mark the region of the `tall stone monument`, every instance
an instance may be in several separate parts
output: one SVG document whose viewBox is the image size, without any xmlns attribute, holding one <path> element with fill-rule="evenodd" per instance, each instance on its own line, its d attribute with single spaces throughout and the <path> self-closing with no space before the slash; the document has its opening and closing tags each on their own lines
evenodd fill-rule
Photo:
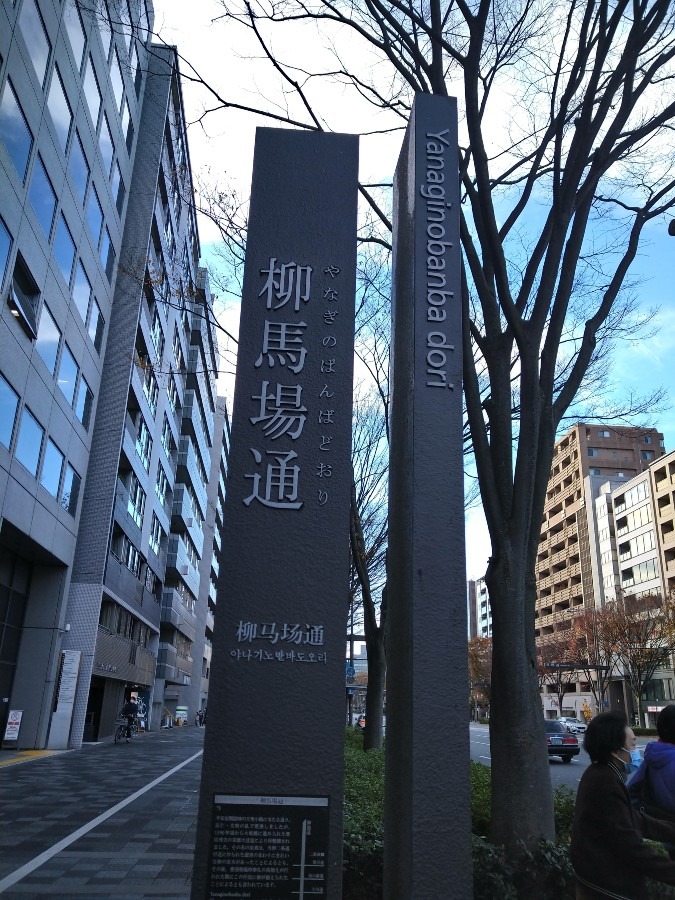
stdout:
<svg viewBox="0 0 675 900">
<path fill-rule="evenodd" d="M 385 794 L 384 900 L 469 900 L 472 896 L 467 639 L 463 488 L 462 393 L 462 331 L 459 226 L 459 194 L 456 100 L 417 94 L 396 171 L 394 185 L 394 228 L 389 508 L 386 786 Z"/>
<path fill-rule="evenodd" d="M 192 894 L 193 900 L 224 897 L 263 900 L 304 897 L 340 899 L 341 889 L 345 673 L 345 633 L 348 593 L 358 145 L 354 136 L 258 128 L 255 149 L 224 528 Z"/>
</svg>

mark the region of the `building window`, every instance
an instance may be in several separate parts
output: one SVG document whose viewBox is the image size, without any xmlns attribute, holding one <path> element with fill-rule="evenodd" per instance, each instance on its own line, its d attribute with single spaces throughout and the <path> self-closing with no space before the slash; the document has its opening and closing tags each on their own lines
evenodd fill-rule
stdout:
<svg viewBox="0 0 675 900">
<path fill-rule="evenodd" d="M 151 328 L 151 339 L 156 352 L 157 358 L 161 361 L 164 349 L 164 344 L 165 342 L 161 323 L 161 319 L 157 308 L 154 308 L 153 317 Z"/>
<path fill-rule="evenodd" d="M 66 95 L 62 80 L 57 66 L 55 66 L 48 97 L 48 107 L 60 145 L 65 154 L 73 118 L 72 111 Z"/>
<path fill-rule="evenodd" d="M 57 383 L 69 405 L 72 406 L 75 392 L 75 386 L 79 369 L 77 364 L 67 344 L 64 343 L 62 351 L 57 380 Z"/>
<path fill-rule="evenodd" d="M 103 47 L 103 54 L 106 61 L 109 56 L 112 39 L 112 31 L 109 14 L 107 0 L 103 0 L 95 18 L 97 22 Z"/>
<path fill-rule="evenodd" d="M 131 149 L 133 145 L 134 131 L 134 126 L 130 111 L 129 105 L 127 100 L 125 100 L 122 116 L 122 130 L 125 140 L 128 153 L 131 154 Z"/>
<path fill-rule="evenodd" d="M 37 338 L 37 312 L 40 300 L 40 291 L 20 252 L 16 258 L 13 275 L 12 287 L 9 293 L 8 302 L 12 313 L 31 340 Z"/>
<path fill-rule="evenodd" d="M 74 3 L 66 3 L 64 9 L 63 18 L 78 72 L 80 72 L 83 64 L 85 43 L 86 41 L 85 32 L 77 5 Z"/>
<path fill-rule="evenodd" d="M 169 483 L 167 477 L 161 464 L 158 464 L 157 475 L 157 480 L 155 486 L 155 492 L 163 507 L 165 505 Z"/>
<path fill-rule="evenodd" d="M 85 378 L 82 376 L 79 383 L 75 405 L 75 412 L 77 417 L 80 421 L 87 431 L 89 428 L 93 403 L 93 394 Z"/>
<path fill-rule="evenodd" d="M 31 204 L 46 237 L 49 241 L 55 212 L 57 200 L 56 195 L 46 171 L 40 155 L 38 155 L 32 173 L 29 194 Z"/>
<path fill-rule="evenodd" d="M 80 258 L 79 260 L 73 285 L 72 294 L 75 305 L 83 322 L 86 323 L 91 293 L 91 285 Z"/>
<path fill-rule="evenodd" d="M 113 169 L 111 188 L 112 195 L 115 200 L 118 213 L 121 217 L 126 191 L 122 177 L 120 167 L 118 162 L 116 162 Z"/>
<path fill-rule="evenodd" d="M 170 459 L 172 451 L 173 438 L 168 418 L 165 413 L 161 438 L 161 442 L 167 457 Z"/>
<path fill-rule="evenodd" d="M 70 282 L 75 258 L 75 245 L 63 213 L 61 213 L 57 226 L 53 249 L 53 253 L 67 286 L 70 286 Z"/>
<path fill-rule="evenodd" d="M 589 457 L 599 457 L 599 450 L 595 448 L 588 448 L 587 452 Z"/>
<path fill-rule="evenodd" d="M 124 41 L 128 52 L 129 52 L 133 35 L 133 21 L 129 5 L 128 0 L 120 0 L 119 7 L 119 15 L 122 27 L 122 31 L 124 36 Z"/>
<path fill-rule="evenodd" d="M 139 528 L 142 527 L 142 522 L 146 499 L 146 496 L 136 475 L 132 473 L 129 490 L 129 497 L 127 511 Z"/>
<path fill-rule="evenodd" d="M 91 307 L 88 331 L 91 340 L 96 350 L 100 353 L 105 326 L 105 321 L 103 317 L 97 300 L 94 297 Z"/>
<path fill-rule="evenodd" d="M 112 283 L 112 279 L 116 255 L 114 247 L 112 243 L 109 231 L 107 227 L 105 227 L 100 250 L 100 256 L 101 262 L 104 268 L 109 281 Z"/>
<path fill-rule="evenodd" d="M 114 154 L 114 145 L 108 119 L 106 114 L 104 114 L 99 139 L 99 145 L 103 168 L 107 178 L 110 179 Z"/>
<path fill-rule="evenodd" d="M 601 475 L 601 471 L 599 468 L 595 468 L 591 467 L 589 470 L 589 474 L 592 475 Z"/>
<path fill-rule="evenodd" d="M 48 438 L 43 461 L 40 483 L 56 500 L 58 495 L 64 461 L 64 456 L 51 439 Z"/>
<path fill-rule="evenodd" d="M 101 94 L 91 54 L 88 57 L 83 84 L 85 96 L 95 131 L 98 124 L 98 118 L 101 106 Z"/>
<path fill-rule="evenodd" d="M 41 86 L 44 85 L 51 47 L 44 24 L 35 0 L 24 0 L 19 20 L 19 24 L 36 73 Z"/>
<path fill-rule="evenodd" d="M 159 390 L 157 381 L 151 367 L 147 366 L 144 371 L 143 391 L 145 395 L 151 410 L 153 416 L 156 415 Z"/>
<path fill-rule="evenodd" d="M 151 434 L 144 419 L 141 419 L 141 423 L 136 442 L 136 450 L 146 471 L 149 471 L 150 461 L 152 450 L 152 439 Z"/>
<path fill-rule="evenodd" d="M 15 451 L 15 458 L 29 471 L 31 475 L 36 476 L 43 441 L 44 431 L 27 407 L 24 407 L 21 417 Z"/>
<path fill-rule="evenodd" d="M 100 202 L 95 187 L 92 185 L 89 196 L 87 208 L 87 220 L 90 231 L 94 241 L 94 245 L 98 248 L 101 236 L 101 232 L 103 224 L 103 214 Z"/>
<path fill-rule="evenodd" d="M 601 438 L 609 438 L 610 434 L 609 430 L 599 430 L 598 433 L 598 437 Z"/>
<path fill-rule="evenodd" d="M 0 377 L 0 443 L 9 450 L 11 444 L 19 401 L 19 397 L 1 374 Z"/>
<path fill-rule="evenodd" d="M 75 196 L 83 207 L 85 198 L 90 171 L 82 146 L 79 135 L 76 131 L 76 137 L 73 141 L 71 147 L 69 171 L 73 185 L 75 189 Z"/>
<path fill-rule="evenodd" d="M 648 435 L 644 435 L 646 436 L 643 436 L 643 442 L 648 445 L 653 443 L 653 441 L 652 436 Z"/>
<path fill-rule="evenodd" d="M 36 343 L 36 349 L 50 373 L 53 377 L 56 367 L 56 363 L 61 335 L 61 333 L 53 318 L 47 305 L 45 303 L 42 309 Z"/>
<path fill-rule="evenodd" d="M 170 375 L 167 390 L 168 402 L 174 414 L 176 414 L 178 405 L 178 390 L 174 378 Z"/>
<path fill-rule="evenodd" d="M 22 109 L 18 101 L 11 82 L 8 79 L 0 104 L 0 134 L 10 157 L 23 184 L 24 183 L 29 158 L 33 142 L 33 138 Z"/>
<path fill-rule="evenodd" d="M 75 518 L 81 482 L 81 479 L 77 472 L 68 464 L 66 470 L 61 496 L 60 504 L 62 508 Z"/>
<path fill-rule="evenodd" d="M 131 77 L 136 93 L 138 94 L 140 86 L 141 80 L 140 62 L 135 42 L 134 42 L 131 49 L 129 66 L 130 68 Z"/>
<path fill-rule="evenodd" d="M 641 456 L 642 460 L 647 461 L 652 461 L 654 458 L 654 452 L 652 451 L 641 451 Z"/>
<path fill-rule="evenodd" d="M 0 290 L 3 285 L 13 241 L 12 237 L 4 222 L 0 216 Z"/>
<path fill-rule="evenodd" d="M 149 540 L 149 546 L 158 557 L 160 554 L 163 531 L 160 523 L 155 513 L 153 511 L 151 530 Z"/>
<path fill-rule="evenodd" d="M 117 112 L 120 113 L 122 108 L 122 101 L 124 88 L 124 84 L 117 50 L 113 50 L 110 74 L 111 82 L 116 105 Z"/>
</svg>

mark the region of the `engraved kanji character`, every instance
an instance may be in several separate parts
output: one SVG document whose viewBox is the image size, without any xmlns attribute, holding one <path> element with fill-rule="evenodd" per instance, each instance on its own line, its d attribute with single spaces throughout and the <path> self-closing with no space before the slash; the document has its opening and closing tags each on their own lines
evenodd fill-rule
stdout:
<svg viewBox="0 0 675 900">
<path fill-rule="evenodd" d="M 324 644 L 324 625 L 310 625 L 305 638 L 305 643 L 315 646 L 320 646 Z"/>
<path fill-rule="evenodd" d="M 300 624 L 299 623 L 294 625 L 284 624 L 282 631 L 281 640 L 288 642 L 299 644 L 302 642 L 304 633 Z"/>
<path fill-rule="evenodd" d="M 250 642 L 257 637 L 257 625 L 254 623 L 240 621 L 237 631 L 237 641 L 240 642 L 246 641 Z"/>
<path fill-rule="evenodd" d="M 293 451 L 277 454 L 273 451 L 267 451 L 267 455 L 273 456 L 276 460 L 276 464 L 268 463 L 264 487 L 264 494 L 260 494 L 261 477 L 258 473 L 251 475 L 246 473 L 244 477 L 253 479 L 253 489 L 251 495 L 242 501 L 248 507 L 255 498 L 267 507 L 285 509 L 300 509 L 303 505 L 303 501 L 297 501 L 297 493 L 299 470 L 297 465 L 287 465 L 290 461 L 297 458 L 297 454 Z M 250 447 L 257 465 L 261 463 L 263 455 L 257 450 Z"/>
<path fill-rule="evenodd" d="M 302 345 L 303 333 L 302 329 L 308 327 L 304 321 L 296 324 L 270 322 L 265 320 L 263 340 L 263 348 L 254 365 L 258 367 L 262 364 L 265 354 L 269 365 L 273 367 L 275 363 L 275 355 L 281 366 L 286 364 L 287 357 L 289 362 L 288 368 L 296 374 L 302 370 L 307 350 Z"/>
<path fill-rule="evenodd" d="M 279 634 L 276 627 L 276 623 L 263 623 L 261 626 L 260 638 L 269 640 L 271 644 L 275 644 L 279 638 Z"/>
<path fill-rule="evenodd" d="M 307 303 L 310 298 L 312 267 L 298 265 L 294 262 L 277 265 L 277 258 L 271 257 L 269 261 L 269 268 L 260 270 L 262 274 L 267 274 L 267 279 L 258 296 L 266 295 L 266 301 L 267 309 L 278 309 L 287 304 L 289 300 L 293 299 L 294 310 L 298 313 L 301 301 Z"/>
<path fill-rule="evenodd" d="M 255 417 L 250 417 L 250 422 L 255 425 L 260 422 L 265 422 L 263 429 L 264 433 L 273 440 L 287 433 L 293 441 L 301 435 L 306 418 L 307 409 L 301 402 L 302 387 L 298 385 L 276 385 L 276 391 L 268 393 L 269 382 L 263 380 L 260 395 L 254 395 L 252 399 L 261 401 L 259 415 Z"/>
</svg>

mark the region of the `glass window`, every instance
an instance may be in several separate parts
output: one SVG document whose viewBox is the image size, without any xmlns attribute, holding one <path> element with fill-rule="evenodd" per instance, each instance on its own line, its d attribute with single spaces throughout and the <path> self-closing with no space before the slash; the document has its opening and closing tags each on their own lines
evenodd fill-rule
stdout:
<svg viewBox="0 0 675 900">
<path fill-rule="evenodd" d="M 53 248 L 53 253 L 65 282 L 69 287 L 75 256 L 75 245 L 63 213 L 61 213 L 57 227 Z"/>
<path fill-rule="evenodd" d="M 104 114 L 99 140 L 99 145 L 103 167 L 106 177 L 110 178 L 114 153 L 114 146 L 107 116 Z"/>
<path fill-rule="evenodd" d="M 7 382 L 4 377 L 0 375 L 0 443 L 9 449 L 14 429 L 15 420 L 19 402 L 19 397 Z"/>
<path fill-rule="evenodd" d="M 131 11 L 129 5 L 128 0 L 120 0 L 119 7 L 119 14 L 126 47 L 128 52 L 130 49 L 133 32 Z"/>
<path fill-rule="evenodd" d="M 10 81 L 8 79 L 0 104 L 0 134 L 12 161 L 22 182 L 25 180 L 28 161 L 34 139 Z"/>
<path fill-rule="evenodd" d="M 46 171 L 40 156 L 38 154 L 33 170 L 29 193 L 29 198 L 34 211 L 48 241 L 50 236 L 56 208 L 56 195 Z"/>
<path fill-rule="evenodd" d="M 15 457 L 32 475 L 36 477 L 41 450 L 44 431 L 27 407 L 24 407 L 20 420 L 19 431 L 15 449 Z"/>
<path fill-rule="evenodd" d="M 121 217 L 125 196 L 125 186 L 122 177 L 119 162 L 116 162 L 113 168 L 113 171 L 111 187 L 112 195 L 115 200 L 118 213 Z"/>
<path fill-rule="evenodd" d="M 58 66 L 55 66 L 48 98 L 48 106 L 57 135 L 62 148 L 65 154 L 73 117 L 71 108 L 59 73 Z"/>
<path fill-rule="evenodd" d="M 100 353 L 104 333 L 105 323 L 97 300 L 94 298 L 92 302 L 88 332 L 96 350 Z"/>
<path fill-rule="evenodd" d="M 51 439 L 48 438 L 43 461 L 40 483 L 54 498 L 58 497 L 59 488 L 64 461 L 64 457 L 58 448 Z"/>
<path fill-rule="evenodd" d="M 113 92 L 115 98 L 117 111 L 121 113 L 122 105 L 122 101 L 124 85 L 118 54 L 115 49 L 113 52 L 110 75 Z"/>
<path fill-rule="evenodd" d="M 141 42 L 145 45 L 147 41 L 149 28 L 149 20 L 146 1 L 145 0 L 141 0 L 140 7 L 140 13 L 138 26 L 139 28 Z"/>
<path fill-rule="evenodd" d="M 61 507 L 74 517 L 76 513 L 80 487 L 81 483 L 81 478 L 73 468 L 68 464 L 66 468 L 66 473 L 64 479 L 60 503 Z"/>
<path fill-rule="evenodd" d="M 44 85 L 45 78 L 51 47 L 44 24 L 35 0 L 24 0 L 19 19 L 19 24 L 40 84 Z"/>
<path fill-rule="evenodd" d="M 89 55 L 84 78 L 84 93 L 95 129 L 98 123 L 98 117 L 101 105 L 101 95 L 98 80 L 94 68 L 92 57 Z"/>
<path fill-rule="evenodd" d="M 84 205 L 85 197 L 90 171 L 82 146 L 79 134 L 76 133 L 76 139 L 74 139 L 71 146 L 69 171 L 75 190 L 75 194 L 81 205 Z"/>
<path fill-rule="evenodd" d="M 88 384 L 82 375 L 79 383 L 75 405 L 75 412 L 85 429 L 89 428 L 91 413 L 93 402 L 93 394 Z"/>
<path fill-rule="evenodd" d="M 61 332 L 53 318 L 47 305 L 45 303 L 42 309 L 36 342 L 36 349 L 44 362 L 51 375 L 54 375 L 55 371 Z"/>
<path fill-rule="evenodd" d="M 73 286 L 73 298 L 77 309 L 83 322 L 86 322 L 91 292 L 91 285 L 80 258 Z"/>
<path fill-rule="evenodd" d="M 160 523 L 155 513 L 153 512 L 151 528 L 149 540 L 149 544 L 151 548 L 158 557 L 160 554 L 161 544 L 163 535 L 163 531 Z"/>
<path fill-rule="evenodd" d="M 109 15 L 107 0 L 103 0 L 101 4 L 96 18 L 103 47 L 104 55 L 107 61 L 109 55 L 112 39 L 112 30 Z"/>
<path fill-rule="evenodd" d="M 125 139 L 128 152 L 130 153 L 133 142 L 134 132 L 134 127 L 128 102 L 125 99 L 122 115 L 122 131 L 125 136 Z"/>
<path fill-rule="evenodd" d="M 90 191 L 87 209 L 87 220 L 91 234 L 94 240 L 94 244 L 98 247 L 100 239 L 103 222 L 103 215 L 101 205 L 96 191 L 92 183 L 92 187 Z"/>
<path fill-rule="evenodd" d="M 0 219 L 0 288 L 2 288 L 13 241 L 12 237 L 1 217 Z"/>
<path fill-rule="evenodd" d="M 140 63 L 135 41 L 131 47 L 130 58 L 130 68 L 131 76 L 137 95 L 140 87 L 141 77 Z"/>
<path fill-rule="evenodd" d="M 78 71 L 81 71 L 82 65 L 84 58 L 84 51 L 86 38 L 85 32 L 80 14 L 76 4 L 68 2 L 65 5 L 63 17 Z"/>
<path fill-rule="evenodd" d="M 78 371 L 78 366 L 67 344 L 64 343 L 61 355 L 57 383 L 69 404 L 72 406 L 73 402 Z"/>
<path fill-rule="evenodd" d="M 112 277 L 116 255 L 110 236 L 108 228 L 106 226 L 101 244 L 100 253 L 101 262 L 105 269 L 105 271 L 109 281 L 112 282 Z"/>
</svg>

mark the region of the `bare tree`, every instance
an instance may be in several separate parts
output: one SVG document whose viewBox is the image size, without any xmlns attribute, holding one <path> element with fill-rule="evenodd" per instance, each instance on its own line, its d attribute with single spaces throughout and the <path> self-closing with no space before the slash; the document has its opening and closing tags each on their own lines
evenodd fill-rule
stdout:
<svg viewBox="0 0 675 900">
<path fill-rule="evenodd" d="M 488 637 L 477 637 L 469 640 L 468 651 L 469 674 L 471 689 L 471 704 L 474 709 L 483 708 L 490 709 L 492 658 L 492 639 Z"/>
<path fill-rule="evenodd" d="M 615 671 L 616 661 L 607 608 L 586 610 L 574 618 L 572 625 L 572 652 L 578 663 L 579 670 L 584 676 L 590 687 L 597 712 L 603 711 L 609 684 Z"/>
<path fill-rule="evenodd" d="M 659 668 L 669 665 L 674 648 L 672 643 L 675 608 L 671 599 L 663 600 L 659 595 L 640 598 L 629 596 L 622 597 L 606 606 L 607 627 L 617 661 L 630 687 L 634 711 L 638 718 L 638 724 L 643 725 L 640 703 L 640 698 L 645 686 Z"/>
<path fill-rule="evenodd" d="M 537 653 L 538 675 L 539 684 L 542 689 L 553 688 L 549 692 L 555 695 L 559 716 L 563 715 L 564 698 L 570 692 L 577 679 L 576 668 L 576 661 L 574 657 L 574 648 L 563 638 L 545 640 L 539 644 Z"/>
<path fill-rule="evenodd" d="M 464 342 L 466 414 L 492 549 L 486 576 L 493 612 L 492 743 L 492 838 L 515 852 L 553 834 L 553 812 L 537 678 L 534 632 L 535 560 L 555 434 L 571 410 L 583 382 L 615 340 L 630 337 L 634 321 L 622 293 L 645 225 L 674 206 L 674 185 L 669 136 L 674 114 L 675 11 L 669 0 L 587 0 L 564 4 L 548 0 L 434 0 L 418 5 L 396 1 L 360 4 L 344 0 L 261 0 L 238 10 L 224 7 L 225 20 L 248 28 L 282 83 L 281 102 L 248 105 L 231 101 L 210 84 L 208 110 L 245 109 L 297 127 L 326 130 L 333 105 L 320 112 L 316 85 L 329 78 L 377 109 L 379 130 L 400 128 L 408 118 L 414 92 L 460 95 L 462 119 L 461 155 Z M 335 47 L 347 31 L 351 36 L 348 49 L 331 67 L 309 72 L 274 55 L 270 35 L 274 29 L 314 23 L 325 36 L 334 28 Z M 375 192 L 362 185 L 361 194 L 373 213 L 369 240 L 387 247 L 390 222 Z M 183 77 L 202 82 L 197 68 L 187 65 Z M 513 753 L 528 759 L 528 766 L 513 767 Z"/>
</svg>

